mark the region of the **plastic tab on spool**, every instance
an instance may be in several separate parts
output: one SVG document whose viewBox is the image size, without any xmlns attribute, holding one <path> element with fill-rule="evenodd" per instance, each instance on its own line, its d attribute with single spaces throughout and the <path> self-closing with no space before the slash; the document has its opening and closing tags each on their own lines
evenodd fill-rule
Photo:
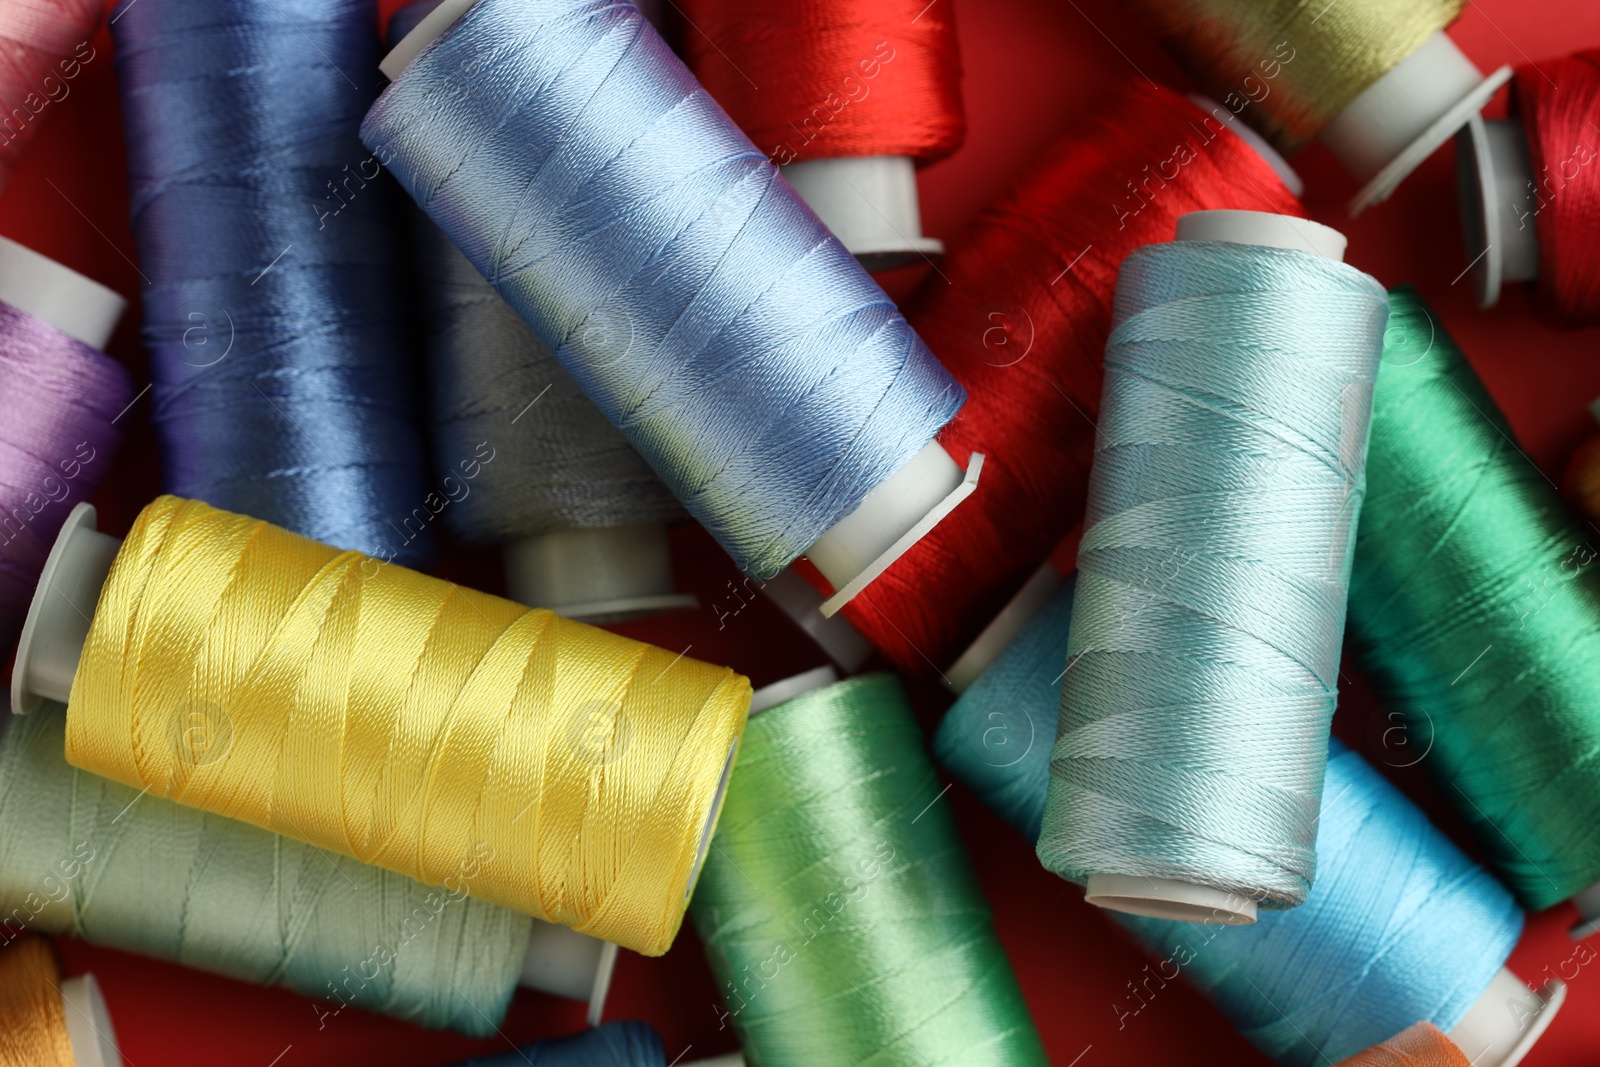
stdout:
<svg viewBox="0 0 1600 1067">
<path fill-rule="evenodd" d="M 1004 650 L 1051 599 L 1066 581 L 1051 563 L 1045 562 L 1028 580 L 943 676 L 945 684 L 950 690 L 958 694 L 965 692 L 994 662 Z"/>
<path fill-rule="evenodd" d="M 62 980 L 60 987 L 67 1031 L 76 1067 L 121 1067 L 123 1063 L 111 1018 L 97 981 L 91 974 Z"/>
<path fill-rule="evenodd" d="M 1457 173 L 1462 232 L 1479 308 L 1490 308 L 1497 302 L 1504 283 L 1533 281 L 1538 275 L 1539 243 L 1533 219 L 1535 214 L 1531 159 L 1522 121 L 1515 119 L 1487 121 L 1475 114 L 1457 137 Z"/>
<path fill-rule="evenodd" d="M 1285 158 L 1258 133 L 1246 123 L 1239 121 L 1236 114 L 1214 100 L 1199 94 L 1189 94 L 1188 99 L 1212 118 L 1219 122 L 1251 147 L 1256 153 L 1278 176 L 1294 197 L 1300 198 L 1304 191 L 1304 182 Z"/>
<path fill-rule="evenodd" d="M 31 602 L 18 647 L 13 672 L 11 706 L 14 714 L 28 714 L 45 699 L 66 702 L 101 591 L 121 542 L 95 530 L 96 512 L 92 505 L 79 502 L 69 514 L 49 554 Z"/>
<path fill-rule="evenodd" d="M 0 300 L 49 323 L 70 336 L 96 349 L 104 348 L 126 307 L 126 300 L 109 288 L 12 240 L 0 237 Z"/>
<path fill-rule="evenodd" d="M 1414 52 L 1353 100 L 1321 131 L 1320 138 L 1363 187 L 1348 207 L 1352 216 L 1389 197 L 1403 179 L 1468 122 L 1513 75 L 1508 65 L 1485 77 L 1443 31 L 1434 33 Z"/>
<path fill-rule="evenodd" d="M 835 525 L 807 550 L 807 555 L 837 591 L 820 608 L 825 616 L 832 616 L 870 584 L 976 489 L 984 458 L 982 453 L 972 453 L 967 471 L 963 473 L 937 441 L 932 441 L 883 483 L 869 493 L 858 508 Z"/>
<path fill-rule="evenodd" d="M 524 958 L 519 985 L 564 998 L 588 1002 L 587 1025 L 599 1026 L 618 954 L 618 946 L 556 924 L 534 920 Z"/>
<path fill-rule="evenodd" d="M 825 599 L 804 579 L 788 567 L 773 578 L 761 583 L 760 589 L 791 621 L 804 630 L 841 670 L 848 674 L 856 671 L 872 656 L 872 646 L 845 618 L 824 616 L 820 610 Z"/>
<path fill-rule="evenodd" d="M 546 608 L 566 618 L 598 624 L 698 606 L 694 596 L 675 592 L 666 527 L 657 523 L 616 527 L 562 530 L 508 544 L 504 549 L 509 597 L 523 604 Z"/>
<path fill-rule="evenodd" d="M 1564 1002 L 1567 991 L 1562 981 L 1553 980 L 1537 992 L 1529 988 L 1512 971 L 1502 968 L 1462 1019 L 1448 1031 L 1448 1036 L 1462 1051 L 1475 1067 L 1516 1067 L 1548 1027 Z"/>
<path fill-rule="evenodd" d="M 1088 876 L 1085 889 L 1085 901 L 1101 908 L 1154 918 L 1228 926 L 1253 924 L 1257 918 L 1257 905 L 1255 901 L 1227 891 L 1172 879 L 1116 874 L 1095 873 Z"/>
<path fill-rule="evenodd" d="M 900 156 L 824 158 L 786 165 L 779 171 L 847 249 L 869 271 L 890 269 L 944 254 L 942 241 L 923 236 L 913 159 Z"/>
</svg>

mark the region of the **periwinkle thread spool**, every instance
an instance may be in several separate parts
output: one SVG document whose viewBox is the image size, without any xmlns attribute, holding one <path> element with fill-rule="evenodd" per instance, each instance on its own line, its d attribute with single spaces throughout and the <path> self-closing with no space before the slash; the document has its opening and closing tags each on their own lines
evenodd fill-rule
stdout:
<svg viewBox="0 0 1600 1067">
<path fill-rule="evenodd" d="M 373 97 L 378 49 L 374 0 L 231 0 L 202 4 L 142 4 L 124 1 L 112 19 L 130 172 L 132 226 L 138 242 L 154 407 L 166 489 L 264 518 L 314 538 L 415 566 L 431 560 L 435 533 L 412 374 L 397 196 L 355 134 L 361 114 Z"/>
<path fill-rule="evenodd" d="M 372 107 L 362 136 L 416 200 L 534 330 L 578 383 L 745 571 L 767 578 L 806 550 L 918 453 L 959 408 L 963 395 L 880 290 L 721 111 L 633 6 L 597 0 L 557 0 L 532 6 L 513 0 L 481 0 L 413 60 Z"/>
<path fill-rule="evenodd" d="M 1169 49 L 1202 90 L 1260 132 L 1287 156 L 1318 135 L 1364 187 L 1351 204 L 1352 214 L 1388 197 L 1407 175 L 1475 114 L 1511 75 L 1505 66 L 1486 78 L 1443 32 L 1465 6 L 1465 0 L 1352 0 L 1323 8 L 1293 0 L 1129 0 L 1128 5 Z"/>
<path fill-rule="evenodd" d="M 4 187 L 21 154 L 48 112 L 70 96 L 73 82 L 98 55 L 90 42 L 105 11 L 101 0 L 11 0 L 0 7 L 0 119 L 0 188 Z"/>
<path fill-rule="evenodd" d="M 66 758 L 76 766 L 190 806 L 246 821 L 438 886 L 472 868 L 472 895 L 651 955 L 663 954 L 677 933 L 749 703 L 749 682 L 732 672 L 330 546 L 197 502 L 164 496 L 145 508 L 111 563 L 92 618 L 47 596 L 34 610 L 53 619 L 56 658 L 82 650 L 73 666 L 17 667 L 22 677 L 70 676 L 70 693 L 39 691 L 31 696 L 68 697 Z M 196 716 L 217 739 L 198 753 L 187 739 Z"/>
<path fill-rule="evenodd" d="M 485 1057 L 475 1057 L 459 1063 L 454 1067 L 667 1067 L 660 1037 L 647 1023 L 632 1021 L 616 1021 L 586 1032 L 566 1037 L 546 1039 L 506 1053 Z"/>
<path fill-rule="evenodd" d="M 1073 615 L 1070 649 L 1039 854 L 1046 867 L 1088 887 L 1090 901 L 1129 906 L 1115 885 L 1155 885 L 1283 908 L 1303 903 L 1315 869 L 1314 837 L 1328 730 L 1335 704 L 1354 528 L 1360 511 L 1372 384 L 1382 350 L 1388 298 L 1375 279 L 1330 258 L 1291 248 L 1180 240 L 1134 251 L 1120 269 Z M 1240 214 L 1238 218 L 1276 228 L 1289 239 L 1332 234 L 1315 224 Z M 1197 228 L 1225 214 L 1190 216 Z M 1184 910 L 1174 894 L 1168 918 Z"/>
<path fill-rule="evenodd" d="M 1319 876 L 1303 906 L 1264 913 L 1252 926 L 1224 927 L 1111 914 L 1203 990 L 1242 1033 L 1280 1064 L 1308 1066 L 1354 1054 L 1422 1018 L 1447 1031 L 1455 1027 L 1492 981 L 1520 934 L 1521 915 L 1506 890 L 1433 828 L 1424 815 L 1355 753 L 1332 741 L 1318 837 Z M 1016 759 L 1006 746 L 1031 735 L 1033 750 L 1048 749 L 1055 736 L 1054 716 L 1069 637 L 1068 595 L 1059 595 L 950 710 L 936 734 L 935 751 L 942 765 L 1030 839 L 1045 813 L 1045 775 L 1042 759 Z M 1137 1008 L 1131 997 L 1119 1010 Z"/>
<path fill-rule="evenodd" d="M 532 920 L 450 889 L 432 889 L 397 874 L 281 837 L 244 823 L 196 811 L 70 767 L 62 755 L 66 722 L 59 706 L 0 725 L 0 938 L 0 956 L 22 931 L 80 937 L 94 944 L 148 955 L 250 982 L 283 986 L 326 1003 L 330 1012 L 348 1005 L 477 1036 L 490 1036 L 503 1017 L 517 983 Z"/>
<path fill-rule="evenodd" d="M 990 453 L 980 492 L 947 517 L 841 612 L 906 674 L 947 668 L 1083 514 L 1101 389 L 1101 367 L 1118 266 L 1134 248 L 1172 238 L 1177 217 L 1190 211 L 1234 208 L 1300 215 L 1302 209 L 1267 163 L 1216 119 L 1171 90 L 1131 77 L 1086 112 L 1083 122 L 1037 161 L 1006 196 L 982 213 L 908 305 L 908 318 L 969 394 L 967 403 L 939 440 L 962 465 L 974 451 Z"/>
<path fill-rule="evenodd" d="M 1368 496 L 1357 545 L 1350 604 L 1350 633 L 1359 664 L 1385 707 L 1403 713 L 1444 798 L 1458 810 L 1493 867 L 1531 911 L 1547 907 L 1600 881 L 1600 770 L 1593 761 L 1600 741 L 1600 572 L 1590 532 L 1570 516 L 1540 470 L 1515 444 L 1515 435 L 1474 371 L 1419 295 L 1404 287 L 1391 293 L 1392 318 L 1376 392 Z"/>
<path fill-rule="evenodd" d="M 891 676 L 867 675 L 807 693 L 753 717 L 691 912 L 751 1067 L 822 1064 L 1043 1066 L 1046 1057 L 962 848 L 948 807 L 937 803 L 938 781 L 899 683 Z"/>
<path fill-rule="evenodd" d="M 28 313 L 0 300 L 0 648 L 13 646 L 50 548 L 73 505 L 89 497 L 104 476 L 120 444 L 121 434 L 113 422 L 135 397 L 132 380 L 124 369 L 104 354 Z"/>
</svg>

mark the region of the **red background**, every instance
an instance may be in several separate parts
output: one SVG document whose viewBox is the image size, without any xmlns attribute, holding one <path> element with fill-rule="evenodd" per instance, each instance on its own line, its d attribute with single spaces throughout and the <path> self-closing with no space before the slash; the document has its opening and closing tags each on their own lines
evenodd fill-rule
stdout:
<svg viewBox="0 0 1600 1067">
<path fill-rule="evenodd" d="M 948 794 L 1054 1064 L 1090 1066 L 1161 1062 L 1266 1063 L 1182 982 L 1170 985 L 1119 1030 L 1114 1005 L 1147 961 L 1073 887 L 1040 869 L 1029 847 L 958 786 Z M 1487 314 L 1472 305 L 1458 231 L 1451 149 L 1436 154 L 1385 204 L 1352 222 L 1341 209 L 1355 187 L 1326 152 L 1315 145 L 1295 159 L 1313 215 L 1350 235 L 1348 260 L 1390 285 L 1412 281 L 1442 317 L 1509 415 L 1526 448 L 1552 476 L 1594 428 L 1584 407 L 1600 390 L 1595 332 L 1554 333 L 1532 320 L 1525 293 L 1512 290 Z M 937 0 L 957 4 L 970 131 L 965 148 L 920 176 L 927 231 L 949 238 L 1100 93 L 1135 68 L 1153 78 L 1182 86 L 1177 68 L 1111 0 Z M 312 1067 L 356 1062 L 421 1067 L 508 1047 L 503 1039 L 476 1042 L 349 1010 L 319 1026 L 313 1002 L 284 991 L 262 989 L 126 954 L 63 941 L 58 945 L 68 972 L 94 971 L 102 980 L 128 1064 Z M 109 36 L 102 30 L 92 59 L 68 96 L 43 115 L 43 129 L 0 201 L 0 231 L 122 291 L 134 303 L 110 349 L 142 378 L 145 363 L 137 341 L 138 273 L 126 215 L 125 168 Z M 700 596 L 702 610 L 629 626 L 628 633 L 746 671 L 759 686 L 824 661 L 807 639 L 763 602 L 752 605 L 718 633 L 710 606 L 737 572 L 703 532 L 686 528 L 674 534 L 681 585 Z M 673 950 L 659 961 L 623 953 L 607 1017 L 641 1017 L 661 1030 L 671 1059 L 689 1061 L 735 1048 L 730 1032 L 717 1029 L 717 995 L 689 924 Z M 1536 61 L 1600 43 L 1600 5 L 1591 0 L 1475 0 L 1450 33 L 1481 69 Z M 1579 970 L 1564 1010 L 1526 1063 L 1531 1067 L 1594 1064 L 1600 1049 L 1600 968 Z M 101 498 L 103 527 L 118 533 L 159 488 L 154 440 L 139 421 Z M 1572 955 L 1569 906 L 1533 917 L 1510 966 L 1536 985 Z M 581 1027 L 582 1006 L 522 992 L 502 1031 L 519 1042 Z M 1349 670 L 1338 732 L 1361 746 L 1387 725 Z M 451 550 L 442 571 L 494 591 L 501 579 L 487 554 Z M 927 687 L 913 687 L 926 723 L 935 722 L 947 699 Z M 1402 786 L 1436 811 L 1418 770 L 1398 773 Z M 897 296 L 915 278 L 888 279 Z M 385 16 L 400 3 L 382 0 Z"/>
</svg>

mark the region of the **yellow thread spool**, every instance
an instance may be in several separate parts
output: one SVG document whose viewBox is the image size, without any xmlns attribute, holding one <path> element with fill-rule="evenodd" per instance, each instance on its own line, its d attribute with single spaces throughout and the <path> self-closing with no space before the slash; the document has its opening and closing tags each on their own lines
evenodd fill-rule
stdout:
<svg viewBox="0 0 1600 1067">
<path fill-rule="evenodd" d="M 0 952 L 0 1067 L 77 1067 L 67 1029 L 64 1005 L 59 991 L 60 975 L 48 944 L 40 938 L 29 937 Z"/>
<path fill-rule="evenodd" d="M 471 894 L 654 956 L 668 949 L 681 921 L 751 698 L 748 680 L 730 671 L 292 534 L 272 525 L 174 497 L 160 497 L 142 512 L 111 567 L 71 686 L 66 758 L 78 767 L 192 806 L 239 819 L 436 885 L 463 886 Z"/>
</svg>

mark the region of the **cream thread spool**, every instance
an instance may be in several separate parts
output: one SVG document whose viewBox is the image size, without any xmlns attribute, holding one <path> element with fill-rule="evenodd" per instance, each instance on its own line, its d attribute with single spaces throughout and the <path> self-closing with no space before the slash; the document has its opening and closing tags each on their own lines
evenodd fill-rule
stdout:
<svg viewBox="0 0 1600 1067">
<path fill-rule="evenodd" d="M 975 452 L 965 473 L 934 439 L 865 497 L 857 509 L 840 521 L 807 549 L 806 555 L 836 590 L 820 607 L 824 616 L 832 616 L 866 587 L 976 489 L 984 457 Z M 427 45 L 468 12 L 477 0 L 444 0 L 396 44 L 380 63 L 380 70 L 394 81 Z"/>
</svg>

